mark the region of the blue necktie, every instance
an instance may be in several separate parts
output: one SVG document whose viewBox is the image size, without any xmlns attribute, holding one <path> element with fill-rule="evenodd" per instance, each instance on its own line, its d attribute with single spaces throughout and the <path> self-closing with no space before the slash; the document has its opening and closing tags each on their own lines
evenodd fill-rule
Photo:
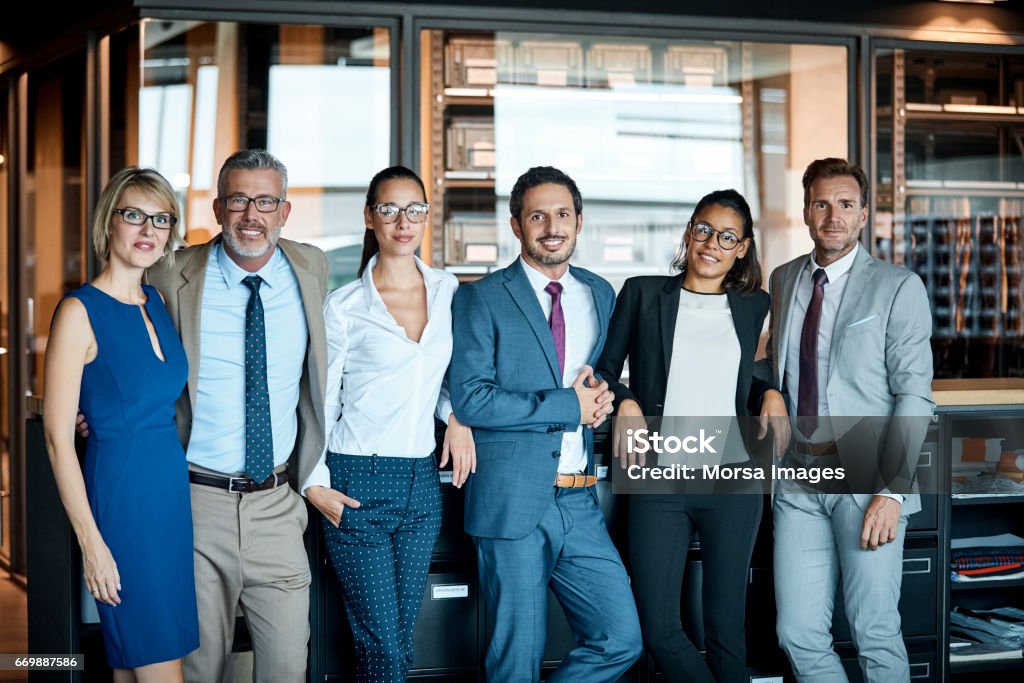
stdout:
<svg viewBox="0 0 1024 683">
<path fill-rule="evenodd" d="M 256 483 L 262 483 L 272 474 L 274 465 L 273 454 L 273 437 L 267 376 L 267 360 L 264 312 L 259 290 L 262 280 L 259 276 L 252 275 L 244 278 L 243 282 L 251 291 L 245 317 L 245 366 L 246 444 L 245 473 Z"/>
</svg>

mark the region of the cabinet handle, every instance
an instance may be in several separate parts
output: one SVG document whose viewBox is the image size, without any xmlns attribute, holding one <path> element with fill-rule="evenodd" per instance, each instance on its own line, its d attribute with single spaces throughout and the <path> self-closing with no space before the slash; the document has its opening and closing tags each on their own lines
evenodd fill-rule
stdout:
<svg viewBox="0 0 1024 683">
<path fill-rule="evenodd" d="M 917 468 L 918 469 L 928 468 L 932 466 L 932 451 L 921 451 L 919 457 Z"/>
<path fill-rule="evenodd" d="M 930 678 L 930 663 L 924 662 L 926 663 L 914 663 L 909 666 L 911 679 L 926 679 Z"/>
<path fill-rule="evenodd" d="M 920 574 L 930 574 L 932 571 L 931 565 L 932 563 L 931 558 L 916 558 L 904 559 L 903 562 L 904 568 L 902 572 L 903 575 Z M 908 566 L 923 566 L 923 569 L 908 569 Z"/>
</svg>

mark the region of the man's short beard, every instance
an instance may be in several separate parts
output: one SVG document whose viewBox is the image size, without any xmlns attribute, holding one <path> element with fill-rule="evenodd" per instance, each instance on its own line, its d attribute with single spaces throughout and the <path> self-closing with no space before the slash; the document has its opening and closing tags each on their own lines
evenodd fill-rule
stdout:
<svg viewBox="0 0 1024 683">
<path fill-rule="evenodd" d="M 266 241 L 261 244 L 250 246 L 244 246 L 237 241 L 237 236 L 233 227 L 223 227 L 222 232 L 224 240 L 237 255 L 248 258 L 258 258 L 264 256 L 269 249 L 276 245 L 281 232 L 281 228 L 270 229 L 265 233 L 266 237 Z"/>
<path fill-rule="evenodd" d="M 558 253 L 553 253 L 547 252 L 539 248 L 536 241 L 523 242 L 527 254 L 536 262 L 542 265 L 549 266 L 557 266 L 568 261 L 574 253 L 577 240 L 573 239 L 568 251 L 564 256 Z M 566 238 L 567 243 L 570 238 Z"/>
</svg>

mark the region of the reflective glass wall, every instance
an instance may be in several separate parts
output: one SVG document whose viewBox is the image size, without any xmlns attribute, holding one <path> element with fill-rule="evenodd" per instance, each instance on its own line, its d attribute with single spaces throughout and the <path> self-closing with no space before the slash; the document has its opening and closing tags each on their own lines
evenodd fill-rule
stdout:
<svg viewBox="0 0 1024 683">
<path fill-rule="evenodd" d="M 1024 377 L 1024 287 L 1020 278 L 1024 264 L 1024 242 L 1021 235 L 1024 200 L 1024 56 L 893 48 L 876 51 L 876 148 L 878 187 L 876 206 L 875 249 L 878 255 L 917 272 L 928 290 L 933 321 L 933 346 L 936 379 Z"/>
<path fill-rule="evenodd" d="M 189 243 L 203 243 L 219 232 L 211 206 L 216 194 L 217 171 L 226 157 L 239 148 L 264 147 L 280 158 L 289 169 L 288 197 L 293 208 L 283 236 L 315 244 L 329 254 L 332 288 L 353 279 L 361 250 L 363 231 L 362 211 L 366 187 L 373 174 L 391 163 L 392 117 L 391 36 L 388 28 L 374 27 L 353 29 L 318 26 L 148 21 L 143 24 L 143 63 L 138 105 L 138 162 L 159 169 L 177 189 L 183 207 Z"/>
<path fill-rule="evenodd" d="M 627 276 L 667 272 L 695 203 L 713 189 L 736 188 L 750 201 L 765 272 L 812 247 L 802 219 L 801 171 L 817 156 L 848 156 L 848 58 L 846 46 L 735 41 L 688 41 L 504 32 L 480 34 L 433 30 L 421 32 L 422 57 L 430 72 L 425 81 L 421 152 L 433 192 L 433 257 L 468 278 L 507 264 L 518 254 L 518 243 L 508 226 L 508 194 L 517 177 L 532 165 L 555 165 L 574 177 L 584 197 L 584 230 L 573 262 L 596 271 L 618 287 Z"/>
<path fill-rule="evenodd" d="M 11 378 L 12 344 L 10 324 L 12 315 L 9 275 L 5 265 L 9 263 L 10 241 L 8 221 L 9 208 L 8 185 L 10 177 L 10 159 L 9 103 L 7 90 L 0 89 L 0 264 L 5 264 L 0 270 L 0 560 L 9 563 L 11 555 L 11 496 L 12 481 L 11 470 L 12 464 L 11 451 Z"/>
</svg>

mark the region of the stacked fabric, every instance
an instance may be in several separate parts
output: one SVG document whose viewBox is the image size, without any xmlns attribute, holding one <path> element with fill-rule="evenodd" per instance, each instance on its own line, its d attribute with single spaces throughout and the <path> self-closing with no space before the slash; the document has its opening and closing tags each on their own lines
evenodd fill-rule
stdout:
<svg viewBox="0 0 1024 683">
<path fill-rule="evenodd" d="M 988 610 L 969 610 L 956 606 L 950 614 L 951 661 L 964 661 L 997 658 L 1021 658 L 1024 645 L 1024 610 L 1016 608 L 1007 607 Z"/>
<path fill-rule="evenodd" d="M 998 536 L 992 536 L 956 539 L 951 542 L 951 580 L 955 582 L 978 580 L 1010 580 L 1024 577 L 1024 538 L 1011 534 L 1003 534 Z"/>
<path fill-rule="evenodd" d="M 965 576 L 986 576 L 991 577 L 1020 572 L 1024 567 L 1024 545 L 1013 547 L 1000 546 L 988 547 L 976 547 L 952 550 L 951 567 L 953 571 Z"/>
</svg>

